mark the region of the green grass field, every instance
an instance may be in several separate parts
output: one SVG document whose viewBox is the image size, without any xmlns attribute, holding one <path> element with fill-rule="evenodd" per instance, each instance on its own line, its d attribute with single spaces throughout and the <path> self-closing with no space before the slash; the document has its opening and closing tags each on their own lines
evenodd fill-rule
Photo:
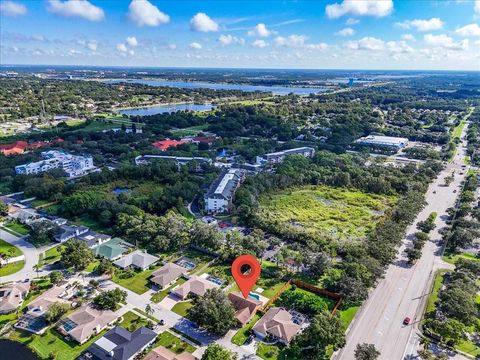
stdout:
<svg viewBox="0 0 480 360">
<path fill-rule="evenodd" d="M 12 245 L 1 239 L 0 240 L 0 254 L 5 254 L 11 256 L 9 257 L 14 257 L 22 255 L 23 253 L 20 249 L 13 245 Z"/>
<path fill-rule="evenodd" d="M 143 326 L 147 326 L 148 320 L 130 311 L 123 315 L 123 321 L 118 325 L 131 332 L 132 332 L 139 328 Z"/>
<path fill-rule="evenodd" d="M 260 318 L 260 314 L 255 314 L 251 321 L 244 326 L 232 337 L 231 342 L 239 346 L 243 345 L 247 339 L 251 334 L 251 329 Z"/>
<path fill-rule="evenodd" d="M 445 253 L 442 257 L 443 260 L 451 264 L 455 264 L 458 259 L 463 258 L 469 260 L 471 260 L 480 261 L 480 257 L 478 257 L 472 254 L 468 253 L 459 253 L 455 254 Z"/>
<path fill-rule="evenodd" d="M 44 254 L 43 263 L 45 265 L 50 264 L 60 259 L 61 255 L 61 253 L 59 250 L 61 247 L 61 245 L 57 245 L 59 246 L 56 246 L 47 250 Z"/>
<path fill-rule="evenodd" d="M 193 306 L 191 301 L 181 301 L 174 305 L 172 309 L 171 310 L 181 316 L 186 317 L 187 313 L 187 310 L 191 308 Z"/>
<path fill-rule="evenodd" d="M 171 333 L 167 331 L 163 331 L 158 337 L 156 342 L 152 348 L 159 347 L 157 346 L 162 346 L 168 349 L 174 353 L 179 354 L 184 352 L 193 353 L 196 349 L 195 347 L 187 343 Z"/>
<path fill-rule="evenodd" d="M 370 194 L 343 188 L 336 188 L 325 186 L 316 187 L 306 187 L 289 190 L 263 196 L 260 200 L 259 218 L 268 223 L 286 224 L 290 229 L 311 232 L 317 234 L 328 234 L 338 239 L 355 238 L 361 238 L 370 230 L 375 227 L 376 221 L 383 213 L 394 205 L 398 199 L 394 196 Z"/>
<path fill-rule="evenodd" d="M 186 136 L 195 136 L 207 128 L 207 125 L 197 125 L 199 126 L 194 126 L 182 129 L 176 129 L 170 131 L 173 135 L 181 137 Z"/>
<path fill-rule="evenodd" d="M 0 268 L 0 277 L 3 276 L 5 276 L 13 274 L 21 270 L 25 265 L 25 261 L 19 261 L 14 263 L 8 264 Z"/>
<path fill-rule="evenodd" d="M 156 266 L 151 269 L 146 269 L 145 271 L 141 271 L 135 272 L 135 274 L 132 278 L 120 279 L 116 273 L 113 277 L 112 281 L 138 294 L 142 294 L 149 290 L 148 282 L 149 283 L 148 279 L 154 271 L 158 269 L 161 266 Z"/>
<path fill-rule="evenodd" d="M 151 297 L 151 301 L 158 303 L 162 301 L 169 293 L 173 288 L 182 284 L 186 282 L 186 279 L 182 278 L 180 278 L 171 285 L 165 289 L 156 293 Z"/>
<path fill-rule="evenodd" d="M 12 221 L 7 223 L 3 226 L 15 233 L 19 234 L 23 236 L 28 235 L 30 231 L 28 227 L 25 225 L 15 221 Z"/>
<path fill-rule="evenodd" d="M 282 360 L 286 359 L 284 347 L 282 346 L 271 345 L 267 345 L 263 343 L 259 343 L 256 354 L 257 355 L 263 359 L 268 360 Z"/>
</svg>

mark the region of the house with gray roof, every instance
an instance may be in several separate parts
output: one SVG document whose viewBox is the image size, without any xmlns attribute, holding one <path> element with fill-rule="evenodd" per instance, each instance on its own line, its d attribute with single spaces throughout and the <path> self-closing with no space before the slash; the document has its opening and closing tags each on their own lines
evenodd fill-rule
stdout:
<svg viewBox="0 0 480 360">
<path fill-rule="evenodd" d="M 147 253 L 140 250 L 137 250 L 133 252 L 128 254 L 113 263 L 117 266 L 124 269 L 131 266 L 139 269 L 143 271 L 156 262 L 160 259 L 158 257 Z"/>
<path fill-rule="evenodd" d="M 240 185 L 244 177 L 243 171 L 239 169 L 224 170 L 220 175 L 211 185 L 204 198 L 205 200 L 205 208 L 208 213 L 220 213 L 227 212 L 230 210 L 235 192 Z"/>
<path fill-rule="evenodd" d="M 14 312 L 23 302 L 30 288 L 30 282 L 23 282 L 21 283 L 14 283 L 6 285 L 0 287 L 0 314 L 4 314 Z"/>
<path fill-rule="evenodd" d="M 157 270 L 152 273 L 150 280 L 153 284 L 158 286 L 161 288 L 165 288 L 172 283 L 178 278 L 188 272 L 188 269 L 185 268 L 174 263 L 167 263 Z"/>
<path fill-rule="evenodd" d="M 58 242 L 62 243 L 79 236 L 88 232 L 89 228 L 84 226 L 70 225 L 65 224 L 61 226 L 58 233 L 54 235 L 54 239 Z"/>
<path fill-rule="evenodd" d="M 82 355 L 84 359 L 97 360 L 129 360 L 134 358 L 140 353 L 149 347 L 153 344 L 157 336 L 155 332 L 145 327 L 140 327 L 132 333 L 118 325 L 110 330 L 102 337 L 93 343 Z"/>
</svg>

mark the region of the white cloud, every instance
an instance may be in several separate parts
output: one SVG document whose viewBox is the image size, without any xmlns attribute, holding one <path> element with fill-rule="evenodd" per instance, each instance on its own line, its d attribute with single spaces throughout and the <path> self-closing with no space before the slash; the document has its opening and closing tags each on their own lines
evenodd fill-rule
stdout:
<svg viewBox="0 0 480 360">
<path fill-rule="evenodd" d="M 327 5 L 326 9 L 326 13 L 329 18 L 337 18 L 348 14 L 356 16 L 367 15 L 381 17 L 389 15 L 393 9 L 393 0 L 343 0 L 343 3 L 338 3 Z"/>
<path fill-rule="evenodd" d="M 137 37 L 131 36 L 126 38 L 126 42 L 129 46 L 134 47 L 138 46 L 138 42 L 136 38 Z"/>
<path fill-rule="evenodd" d="M 347 37 L 347 36 L 351 36 L 355 34 L 355 30 L 352 28 L 347 27 L 337 32 L 336 35 Z"/>
<path fill-rule="evenodd" d="M 266 25 L 264 23 L 260 23 L 256 25 L 252 30 L 248 31 L 248 35 L 251 36 L 268 37 L 271 33 L 271 31 L 267 29 Z"/>
<path fill-rule="evenodd" d="M 27 9 L 23 4 L 17 3 L 13 1 L 9 1 L 5 0 L 7 1 L 2 1 L 0 4 L 0 13 L 7 16 L 22 16 L 27 14 Z"/>
<path fill-rule="evenodd" d="M 425 43 L 433 47 L 437 47 L 456 50 L 468 50 L 469 44 L 468 38 L 458 42 L 454 42 L 454 40 L 450 37 L 445 34 L 435 35 L 429 34 L 425 34 L 424 39 Z"/>
<path fill-rule="evenodd" d="M 219 25 L 206 14 L 204 13 L 198 12 L 190 21 L 190 26 L 191 30 L 195 31 L 204 32 L 214 32 L 219 30 Z"/>
<path fill-rule="evenodd" d="M 412 27 L 416 28 L 417 30 L 422 32 L 427 31 L 437 30 L 442 28 L 444 24 L 444 22 L 439 18 L 432 18 L 428 20 L 418 19 L 417 19 L 409 21 L 400 22 L 395 24 L 396 26 L 404 29 L 408 29 Z"/>
<path fill-rule="evenodd" d="M 415 50 L 411 47 L 404 41 L 394 42 L 396 41 L 390 41 L 386 43 L 386 45 L 387 49 L 392 52 L 397 53 L 410 53 L 414 51 Z"/>
<path fill-rule="evenodd" d="M 177 47 L 177 45 L 173 43 L 172 44 L 168 44 L 167 47 L 167 48 L 171 50 L 175 50 Z"/>
<path fill-rule="evenodd" d="M 351 26 L 358 24 L 360 21 L 360 20 L 353 18 L 348 18 L 346 22 L 346 25 Z"/>
<path fill-rule="evenodd" d="M 243 38 L 238 38 L 229 34 L 227 35 L 222 34 L 222 35 L 219 36 L 218 41 L 221 45 L 226 46 L 226 45 L 237 44 L 235 43 L 242 45 L 246 42 L 245 41 Z"/>
<path fill-rule="evenodd" d="M 125 44 L 124 43 L 120 43 L 116 45 L 116 49 L 121 52 L 126 53 L 128 50 Z"/>
<path fill-rule="evenodd" d="M 467 37 L 470 36 L 480 36 L 480 26 L 476 23 L 471 23 L 473 24 L 466 25 L 456 30 L 455 33 L 461 36 Z"/>
<path fill-rule="evenodd" d="M 300 47 L 304 45 L 306 38 L 304 35 L 298 35 L 292 34 L 291 36 L 285 37 L 280 36 L 276 37 L 274 41 L 277 46 L 298 47 Z"/>
<path fill-rule="evenodd" d="M 476 0 L 475 3 L 474 8 L 474 12 L 480 14 L 480 0 Z"/>
<path fill-rule="evenodd" d="M 60 15 L 70 17 L 81 17 L 88 20 L 93 21 L 100 21 L 104 19 L 105 15 L 103 9 L 92 4 L 86 0 L 69 0 L 65 1 L 55 0 L 48 0 L 48 11 Z"/>
<path fill-rule="evenodd" d="M 268 46 L 268 43 L 267 43 L 263 40 L 258 39 L 254 41 L 251 45 L 254 47 L 260 48 L 264 48 Z"/>
<path fill-rule="evenodd" d="M 329 46 L 325 43 L 319 43 L 317 44 L 309 44 L 305 45 L 306 48 L 312 50 L 323 50 L 327 48 Z"/>
<path fill-rule="evenodd" d="M 165 24 L 170 21 L 170 17 L 166 14 L 159 10 L 158 7 L 154 5 L 147 0 L 132 0 L 129 6 L 129 12 L 128 14 L 129 18 L 139 26 L 157 26 L 161 24 Z"/>
<path fill-rule="evenodd" d="M 409 41 L 414 41 L 416 40 L 414 36 L 411 34 L 405 34 L 401 36 L 402 40 Z"/>
<path fill-rule="evenodd" d="M 200 43 L 196 42 L 191 42 L 193 43 L 190 43 L 189 47 L 193 49 L 200 50 L 198 49 L 202 49 L 202 45 Z"/>
<path fill-rule="evenodd" d="M 374 37 L 365 37 L 358 41 L 350 41 L 343 44 L 344 47 L 348 49 L 355 50 L 359 49 L 364 50 L 373 50 L 375 51 L 384 49 L 386 43 L 382 40 Z"/>
<path fill-rule="evenodd" d="M 88 49 L 94 51 L 96 51 L 98 47 L 98 42 L 95 40 L 87 40 L 89 41 L 83 40 L 78 40 L 77 43 L 82 46 L 83 46 Z"/>
</svg>

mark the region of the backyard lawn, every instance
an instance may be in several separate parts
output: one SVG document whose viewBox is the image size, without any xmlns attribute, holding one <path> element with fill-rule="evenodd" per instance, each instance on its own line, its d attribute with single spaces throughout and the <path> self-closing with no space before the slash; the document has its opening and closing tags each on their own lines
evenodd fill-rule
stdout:
<svg viewBox="0 0 480 360">
<path fill-rule="evenodd" d="M 156 342 L 152 348 L 158 347 L 159 346 L 163 346 L 176 354 L 179 354 L 183 352 L 193 353 L 196 349 L 195 347 L 185 342 L 179 338 L 168 331 L 163 331 L 158 337 Z"/>
<path fill-rule="evenodd" d="M 149 282 L 148 280 L 153 272 L 161 267 L 158 265 L 150 269 L 150 268 L 143 271 L 135 271 L 135 275 L 132 277 L 124 279 L 119 278 L 119 274 L 115 273 L 112 279 L 114 282 L 138 294 L 142 294 L 149 290 L 149 285 L 148 287 Z"/>
<path fill-rule="evenodd" d="M 260 204 L 258 215 L 265 223 L 282 223 L 292 230 L 311 232 L 315 234 L 328 234 L 336 238 L 342 239 L 361 238 L 374 228 L 379 217 L 396 203 L 397 199 L 395 196 L 389 196 L 365 193 L 358 191 L 322 186 L 311 186 L 282 191 L 264 196 L 260 199 Z"/>
<path fill-rule="evenodd" d="M 263 343 L 259 343 L 256 354 L 263 359 L 268 360 L 282 360 L 286 359 L 285 355 L 285 351 L 283 347 L 284 346 L 268 345 L 267 345 Z"/>
<path fill-rule="evenodd" d="M 463 258 L 469 260 L 473 260 L 480 261 L 480 257 L 474 255 L 469 253 L 459 253 L 453 254 L 445 252 L 445 253 L 442 257 L 443 260 L 451 264 L 455 264 L 458 259 Z"/>
<path fill-rule="evenodd" d="M 175 304 L 171 310 L 181 316 L 186 317 L 187 313 L 187 310 L 191 308 L 193 305 L 192 306 L 192 301 L 183 301 L 181 302 L 177 302 L 177 304 Z"/>
<path fill-rule="evenodd" d="M 353 306 L 346 309 L 339 310 L 338 313 L 340 317 L 341 322 L 345 330 L 346 329 L 347 329 L 350 324 L 355 316 L 357 312 L 360 308 L 360 306 Z"/>
</svg>

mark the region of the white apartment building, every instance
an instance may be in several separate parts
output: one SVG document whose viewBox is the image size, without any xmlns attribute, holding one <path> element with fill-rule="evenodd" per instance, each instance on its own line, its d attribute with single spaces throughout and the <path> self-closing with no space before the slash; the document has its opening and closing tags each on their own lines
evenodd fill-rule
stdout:
<svg viewBox="0 0 480 360">
<path fill-rule="evenodd" d="M 55 169 L 61 169 L 65 171 L 70 178 L 81 176 L 86 174 L 95 168 L 92 156 L 79 156 L 56 150 L 51 150 L 49 151 L 45 151 L 41 153 L 43 160 L 22 165 L 16 166 L 15 170 L 17 174 L 24 174 L 28 175 L 33 174 L 37 174 Z"/>
<path fill-rule="evenodd" d="M 234 194 L 240 184 L 243 177 L 243 172 L 238 169 L 230 169 L 232 170 L 225 171 L 213 182 L 205 196 L 205 208 L 208 213 L 217 213 L 228 212 L 231 206 Z"/>
<path fill-rule="evenodd" d="M 284 161 L 285 157 L 292 155 L 301 155 L 305 157 L 313 157 L 315 153 L 315 149 L 311 147 L 302 147 L 298 148 L 295 148 L 276 152 L 272 153 L 265 154 L 261 156 L 257 156 L 256 160 L 256 164 L 260 165 L 280 163 Z"/>
</svg>

